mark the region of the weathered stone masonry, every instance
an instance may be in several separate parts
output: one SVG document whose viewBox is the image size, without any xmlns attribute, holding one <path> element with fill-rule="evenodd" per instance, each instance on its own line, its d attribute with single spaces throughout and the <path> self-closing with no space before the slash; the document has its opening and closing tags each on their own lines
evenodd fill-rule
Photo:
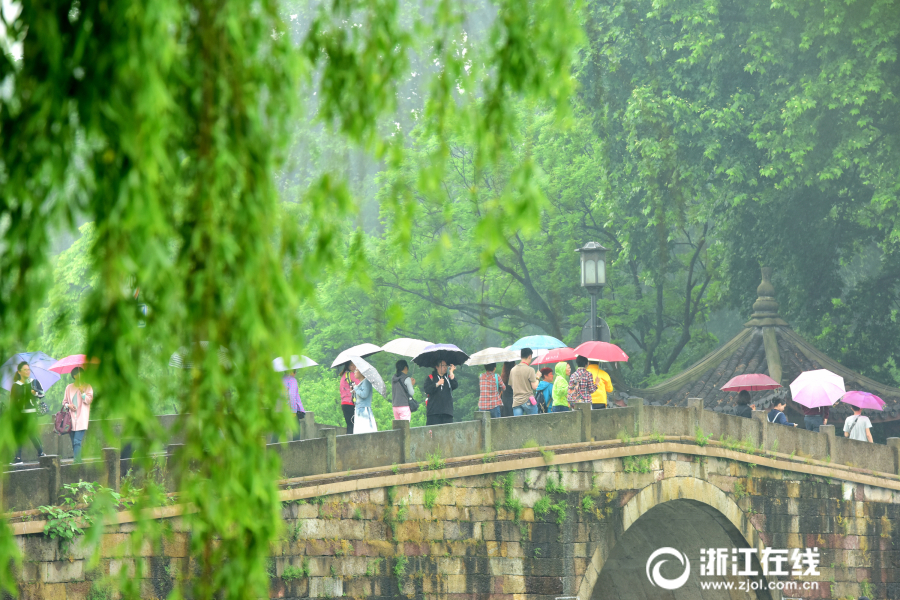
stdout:
<svg viewBox="0 0 900 600">
<path fill-rule="evenodd" d="M 341 597 L 364 598 L 553 598 L 564 595 L 606 598 L 653 597 L 643 572 L 651 538 L 682 544 L 681 549 L 692 558 L 692 582 L 699 580 L 699 548 L 727 542 L 752 547 L 820 547 L 822 567 L 817 589 L 789 593 L 787 597 L 857 597 L 864 587 L 876 598 L 900 598 L 896 524 L 900 509 L 897 479 L 883 487 L 857 482 L 842 482 L 817 473 L 836 474 L 826 463 L 782 455 L 776 459 L 698 445 L 687 440 L 590 450 L 588 446 L 566 453 L 560 447 L 548 466 L 535 451 L 519 451 L 505 461 L 449 461 L 443 470 L 414 467 L 359 479 L 335 478 L 360 489 L 324 495 L 323 489 L 341 489 L 337 483 L 291 489 L 285 495 L 298 497 L 284 504 L 285 534 L 273 548 L 271 598 Z M 159 547 L 144 546 L 138 556 L 118 556 L 132 526 L 125 522 L 102 535 L 100 567 L 93 573 L 85 572 L 85 549 L 76 546 L 68 556 L 40 534 L 16 537 L 26 559 L 21 573 L 23 598 L 87 598 L 93 580 L 144 563 L 143 598 L 165 598 L 176 575 L 190 573 L 187 532 L 174 517 L 171 536 Z M 597 455 L 635 454 L 637 458 L 608 456 L 594 460 L 577 460 L 591 452 Z M 685 586 L 680 597 L 700 597 L 698 589 Z M 389 481 L 396 485 L 367 488 L 367 482 Z M 847 479 L 865 479 L 869 475 L 847 472 Z M 549 510 L 538 516 L 534 509 L 549 502 Z"/>
</svg>

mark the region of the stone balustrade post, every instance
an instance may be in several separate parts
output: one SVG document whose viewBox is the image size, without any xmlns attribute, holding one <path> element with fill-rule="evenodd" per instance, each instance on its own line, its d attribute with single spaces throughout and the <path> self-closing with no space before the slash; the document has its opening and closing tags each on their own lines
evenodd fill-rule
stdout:
<svg viewBox="0 0 900 600">
<path fill-rule="evenodd" d="M 120 492 L 121 470 L 120 450 L 117 448 L 102 448 L 103 461 L 105 466 L 106 482 L 106 486 L 116 492 Z"/>
<path fill-rule="evenodd" d="M 337 430 L 333 428 L 324 429 L 324 436 L 326 440 L 326 473 L 332 473 L 337 471 L 336 434 Z"/>
<path fill-rule="evenodd" d="M 888 447 L 892 449 L 894 460 L 894 473 L 900 475 L 900 438 L 894 437 L 889 437 L 886 441 Z"/>
<path fill-rule="evenodd" d="M 588 442 L 592 441 L 592 406 L 590 402 L 581 402 L 574 405 L 580 416 L 580 427 L 581 431 L 580 440 L 582 442 Z"/>
<path fill-rule="evenodd" d="M 300 420 L 299 439 L 304 440 L 313 439 L 318 437 L 317 425 L 315 421 L 314 412 L 310 411 L 305 413 L 304 419 Z"/>
<path fill-rule="evenodd" d="M 752 413 L 752 419 L 756 422 L 759 429 L 759 434 L 758 441 L 759 447 L 766 451 L 770 451 L 771 449 L 769 443 L 769 430 L 770 430 L 766 411 L 758 410 L 754 410 Z"/>
<path fill-rule="evenodd" d="M 642 437 L 644 434 L 643 422 L 644 404 L 644 399 L 642 398 L 632 397 L 627 399 L 627 404 L 629 407 L 634 409 L 633 434 L 636 437 Z"/>
<path fill-rule="evenodd" d="M 694 429 L 702 426 L 702 412 L 704 409 L 704 403 L 702 398 L 687 398 L 687 407 L 693 410 Z M 688 435 L 694 435 L 695 431 L 691 431 Z"/>
<path fill-rule="evenodd" d="M 183 444 L 169 444 L 166 449 L 166 471 L 165 478 L 167 491 L 173 491 L 177 490 L 178 482 L 176 475 L 178 471 L 178 465 L 179 455 L 183 448 Z"/>
<path fill-rule="evenodd" d="M 475 411 L 475 420 L 480 421 L 481 449 L 483 453 L 488 453 L 492 452 L 491 427 L 491 416 L 489 411 Z"/>
<path fill-rule="evenodd" d="M 48 504 L 52 506 L 57 503 L 61 486 L 60 469 L 60 459 L 58 455 L 46 455 L 38 459 L 40 468 L 48 470 L 49 474 L 48 479 Z"/>
<path fill-rule="evenodd" d="M 393 422 L 392 429 L 398 432 L 400 439 L 400 454 L 398 462 L 399 464 L 403 464 L 413 462 L 411 454 L 410 424 L 410 420 L 399 420 L 395 419 Z"/>
<path fill-rule="evenodd" d="M 835 436 L 835 425 L 821 425 L 818 432 L 825 435 L 827 444 L 827 453 L 830 458 L 830 462 L 835 463 L 840 462 L 839 456 L 839 451 L 837 445 L 837 440 Z"/>
</svg>

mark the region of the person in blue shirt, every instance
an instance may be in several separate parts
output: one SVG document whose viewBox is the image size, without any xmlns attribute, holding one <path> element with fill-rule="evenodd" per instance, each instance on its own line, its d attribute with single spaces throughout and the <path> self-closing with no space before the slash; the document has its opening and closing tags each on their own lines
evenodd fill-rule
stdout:
<svg viewBox="0 0 900 600">
<path fill-rule="evenodd" d="M 789 426 L 797 427 L 796 423 L 788 422 L 784 412 L 786 404 L 784 400 L 776 400 L 776 403 L 768 413 L 767 420 L 771 423 Z"/>
<path fill-rule="evenodd" d="M 552 401 L 553 377 L 554 373 L 553 369 L 544 367 L 540 371 L 541 376 L 536 390 L 535 397 L 538 403 L 540 413 L 546 413 L 550 412 L 550 408 Z"/>
</svg>

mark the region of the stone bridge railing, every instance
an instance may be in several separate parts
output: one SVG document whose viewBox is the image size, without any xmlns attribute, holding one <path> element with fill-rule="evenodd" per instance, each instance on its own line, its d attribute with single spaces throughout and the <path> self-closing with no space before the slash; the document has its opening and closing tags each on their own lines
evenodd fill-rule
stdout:
<svg viewBox="0 0 900 600">
<path fill-rule="evenodd" d="M 771 452 L 830 463 L 836 469 L 862 471 L 896 480 L 900 470 L 900 438 L 889 438 L 886 446 L 853 441 L 837 435 L 833 426 L 823 426 L 820 433 L 766 423 L 764 412 L 758 411 L 749 419 L 702 410 L 700 399 L 690 399 L 687 408 L 645 406 L 641 399 L 633 399 L 629 407 L 593 411 L 586 405 L 574 411 L 535 416 L 490 419 L 488 413 L 476 412 L 476 420 L 445 425 L 410 428 L 408 421 L 394 421 L 394 429 L 368 434 L 338 435 L 342 430 L 316 424 L 312 414 L 302 423 L 301 440 L 269 445 L 270 450 L 280 453 L 283 479 L 289 479 L 428 461 L 431 456 L 446 458 L 475 456 L 521 448 L 526 445 L 555 446 L 651 436 L 683 436 L 701 444 L 721 441 L 725 447 L 743 445 L 743 450 Z M 51 439 L 58 446 L 46 445 L 47 452 L 58 452 L 40 460 L 37 467 L 10 471 L 2 489 L 3 508 L 8 512 L 27 510 L 55 502 L 63 484 L 92 480 L 117 490 L 121 478 L 132 466 L 131 458 L 120 448 L 104 448 L 100 459 L 87 459 L 80 466 L 60 459 L 60 450 L 69 440 Z M 165 453 L 160 453 L 159 460 L 166 460 L 177 451 L 179 440 L 174 436 Z M 189 416 L 162 416 L 166 428 L 175 428 L 177 419 Z"/>
</svg>

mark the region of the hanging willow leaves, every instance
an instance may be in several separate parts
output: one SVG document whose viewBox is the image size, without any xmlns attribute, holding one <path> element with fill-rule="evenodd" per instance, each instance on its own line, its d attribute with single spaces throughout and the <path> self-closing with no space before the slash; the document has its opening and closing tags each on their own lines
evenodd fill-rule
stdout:
<svg viewBox="0 0 900 600">
<path fill-rule="evenodd" d="M 308 184 L 290 208 L 282 208 L 274 182 L 293 119 L 317 117 L 335 134 L 396 165 L 404 162 L 403 138 L 385 135 L 381 121 L 395 109 L 396 88 L 411 49 L 438 60 L 422 119 L 436 132 L 459 126 L 481 141 L 485 166 L 501 159 L 517 125 L 508 101 L 519 94 L 563 106 L 571 84 L 568 63 L 577 32 L 570 13 L 545 0 L 506 0 L 498 5 L 489 49 L 469 59 L 463 51 L 462 10 L 444 1 L 411 21 L 393 0 L 323 3 L 300 44 L 293 41 L 275 1 L 160 0 L 139 4 L 119 0 L 24 2 L 20 16 L 8 23 L 7 43 L 21 42 L 23 58 L 16 62 L 5 52 L 0 64 L 0 181 L 4 190 L 0 206 L 0 354 L 19 352 L 36 334 L 36 314 L 52 282 L 47 252 L 51 233 L 84 217 L 93 222 L 89 255 L 93 286 L 76 310 L 87 353 L 101 362 L 88 376 L 97 393 L 95 410 L 123 418 L 122 437 L 133 440 L 136 465 L 152 470 L 151 451 L 168 438 L 151 414 L 154 399 L 173 396 L 190 416 L 181 422 L 184 445 L 169 462 L 191 530 L 191 552 L 198 566 L 174 593 L 204 599 L 261 597 L 268 591 L 265 561 L 280 524 L 277 456 L 264 450 L 263 435 L 288 426 L 283 415 L 272 410 L 271 358 L 298 352 L 298 305 L 313 292 L 315 277 L 339 257 L 340 220 L 355 209 L 343 178 L 327 172 Z M 7 411 L 0 432 L 0 453 L 7 453 L 27 436 L 30 423 Z M 182 346 L 198 368 L 154 378 L 148 365 L 162 365 Z M 162 534 L 159 522 L 141 519 L 132 539 L 133 548 Z M 125 597 L 139 597 L 140 563 L 134 579 L 124 574 L 119 588 Z M 299 115 L 297 97 L 318 96 L 318 115 Z M 16 555 L 8 527 L 1 530 L 0 563 Z M 389 201 L 411 216 L 411 198 L 400 189 Z M 442 170 L 441 161 L 422 169 L 420 182 L 427 186 Z M 0 569 L 0 583 L 6 591 L 16 588 L 11 572 Z M 411 218 L 398 220 L 399 237 L 410 239 Z M 148 492 L 135 505 L 136 512 L 153 505 L 157 498 Z M 135 292 L 150 309 L 147 317 L 139 313 Z"/>
</svg>

